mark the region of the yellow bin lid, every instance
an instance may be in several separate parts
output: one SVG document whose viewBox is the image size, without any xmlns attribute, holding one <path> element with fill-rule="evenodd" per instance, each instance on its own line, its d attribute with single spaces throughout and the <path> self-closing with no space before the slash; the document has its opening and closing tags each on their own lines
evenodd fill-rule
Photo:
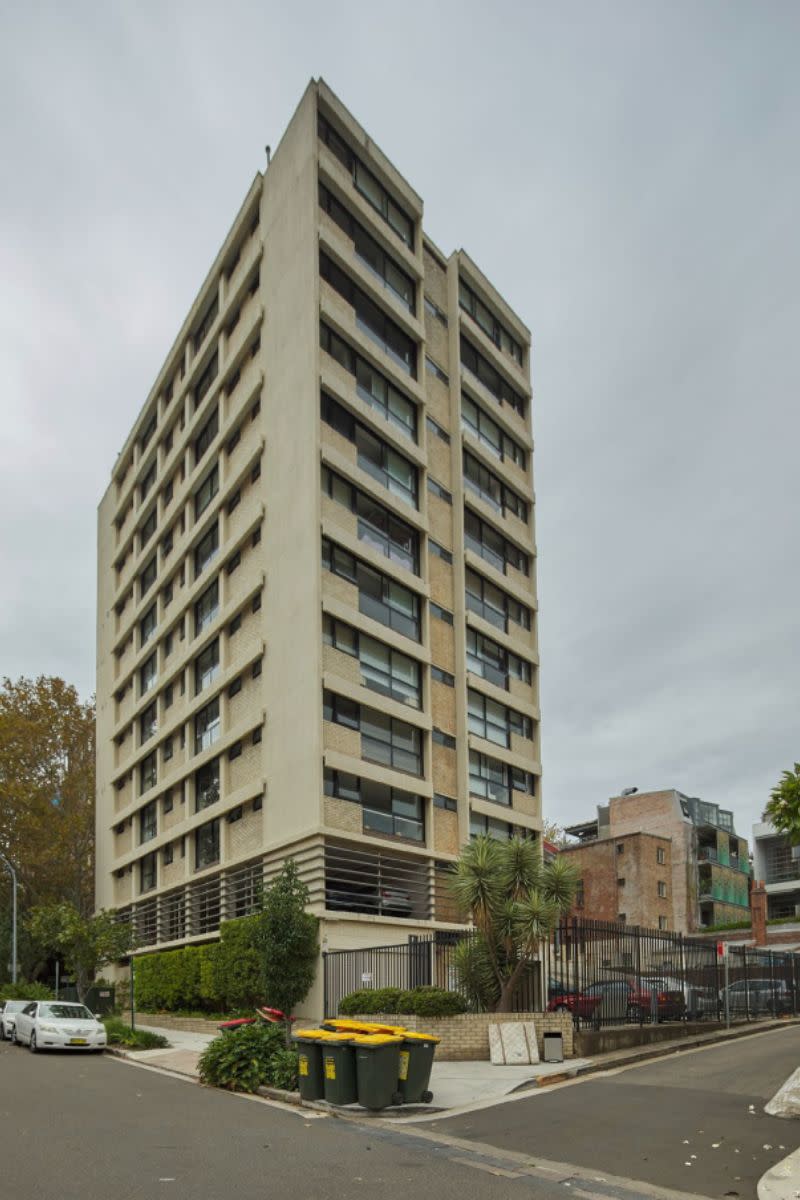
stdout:
<svg viewBox="0 0 800 1200">
<path fill-rule="evenodd" d="M 439 1037 L 424 1033 L 405 1030 L 401 1033 L 404 1040 L 413 1040 L 426 1041 L 438 1044 L 441 1040 Z"/>
<path fill-rule="evenodd" d="M 401 1036 L 384 1034 L 370 1034 L 366 1035 L 352 1035 L 351 1041 L 356 1047 L 377 1048 L 387 1045 L 398 1044 L 403 1040 Z"/>
<path fill-rule="evenodd" d="M 318 1029 L 302 1029 L 300 1030 L 295 1030 L 292 1036 L 296 1039 L 302 1038 L 310 1040 L 314 1040 L 324 1038 L 326 1035 L 326 1031 Z"/>
</svg>

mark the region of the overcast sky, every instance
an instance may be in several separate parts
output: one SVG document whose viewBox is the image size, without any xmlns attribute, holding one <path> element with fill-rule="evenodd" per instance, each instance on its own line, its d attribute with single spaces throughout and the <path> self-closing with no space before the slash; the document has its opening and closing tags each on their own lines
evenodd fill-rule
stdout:
<svg viewBox="0 0 800 1200">
<path fill-rule="evenodd" d="M 115 457 L 269 143 L 276 145 L 310 77 L 321 74 L 425 199 L 425 228 L 445 253 L 463 245 L 532 329 L 545 816 L 563 823 L 582 819 L 623 786 L 678 788 L 731 808 L 746 836 L 782 770 L 798 758 L 799 625 L 800 245 L 800 4 L 787 2 L 476 2 L 337 3 L 37 3 L 0 14 L 0 565 L 0 675 L 61 674 L 87 695 L 95 685 L 95 512 Z"/>
</svg>

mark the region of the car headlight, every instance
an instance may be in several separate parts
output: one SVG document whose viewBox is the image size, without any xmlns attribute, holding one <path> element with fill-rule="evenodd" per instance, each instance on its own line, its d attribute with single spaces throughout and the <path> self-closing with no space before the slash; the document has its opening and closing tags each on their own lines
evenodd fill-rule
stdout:
<svg viewBox="0 0 800 1200">
<path fill-rule="evenodd" d="M 39 1026 L 39 1031 L 44 1033 L 55 1034 L 59 1032 L 58 1028 L 54 1025 L 41 1023 Z"/>
</svg>

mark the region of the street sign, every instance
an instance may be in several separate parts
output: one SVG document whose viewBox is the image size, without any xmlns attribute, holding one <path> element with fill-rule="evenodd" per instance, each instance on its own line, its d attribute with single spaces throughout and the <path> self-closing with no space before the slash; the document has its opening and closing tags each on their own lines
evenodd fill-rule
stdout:
<svg viewBox="0 0 800 1200">
<path fill-rule="evenodd" d="M 727 943 L 722 941 L 718 941 L 716 945 L 717 949 L 717 959 L 723 959 L 727 957 Z"/>
<path fill-rule="evenodd" d="M 372 982 L 372 973 L 368 972 L 363 972 L 361 976 L 361 982 L 367 984 Z"/>
</svg>

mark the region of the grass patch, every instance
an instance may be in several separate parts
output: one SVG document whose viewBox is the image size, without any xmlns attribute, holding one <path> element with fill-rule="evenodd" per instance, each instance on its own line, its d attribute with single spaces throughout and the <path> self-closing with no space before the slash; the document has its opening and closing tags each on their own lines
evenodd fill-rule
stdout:
<svg viewBox="0 0 800 1200">
<path fill-rule="evenodd" d="M 120 1018 L 111 1016 L 103 1019 L 103 1023 L 105 1027 L 109 1045 L 122 1047 L 135 1050 L 146 1050 L 158 1048 L 166 1048 L 170 1045 L 166 1038 L 161 1035 L 145 1029 L 138 1029 L 134 1030 Z"/>
</svg>

